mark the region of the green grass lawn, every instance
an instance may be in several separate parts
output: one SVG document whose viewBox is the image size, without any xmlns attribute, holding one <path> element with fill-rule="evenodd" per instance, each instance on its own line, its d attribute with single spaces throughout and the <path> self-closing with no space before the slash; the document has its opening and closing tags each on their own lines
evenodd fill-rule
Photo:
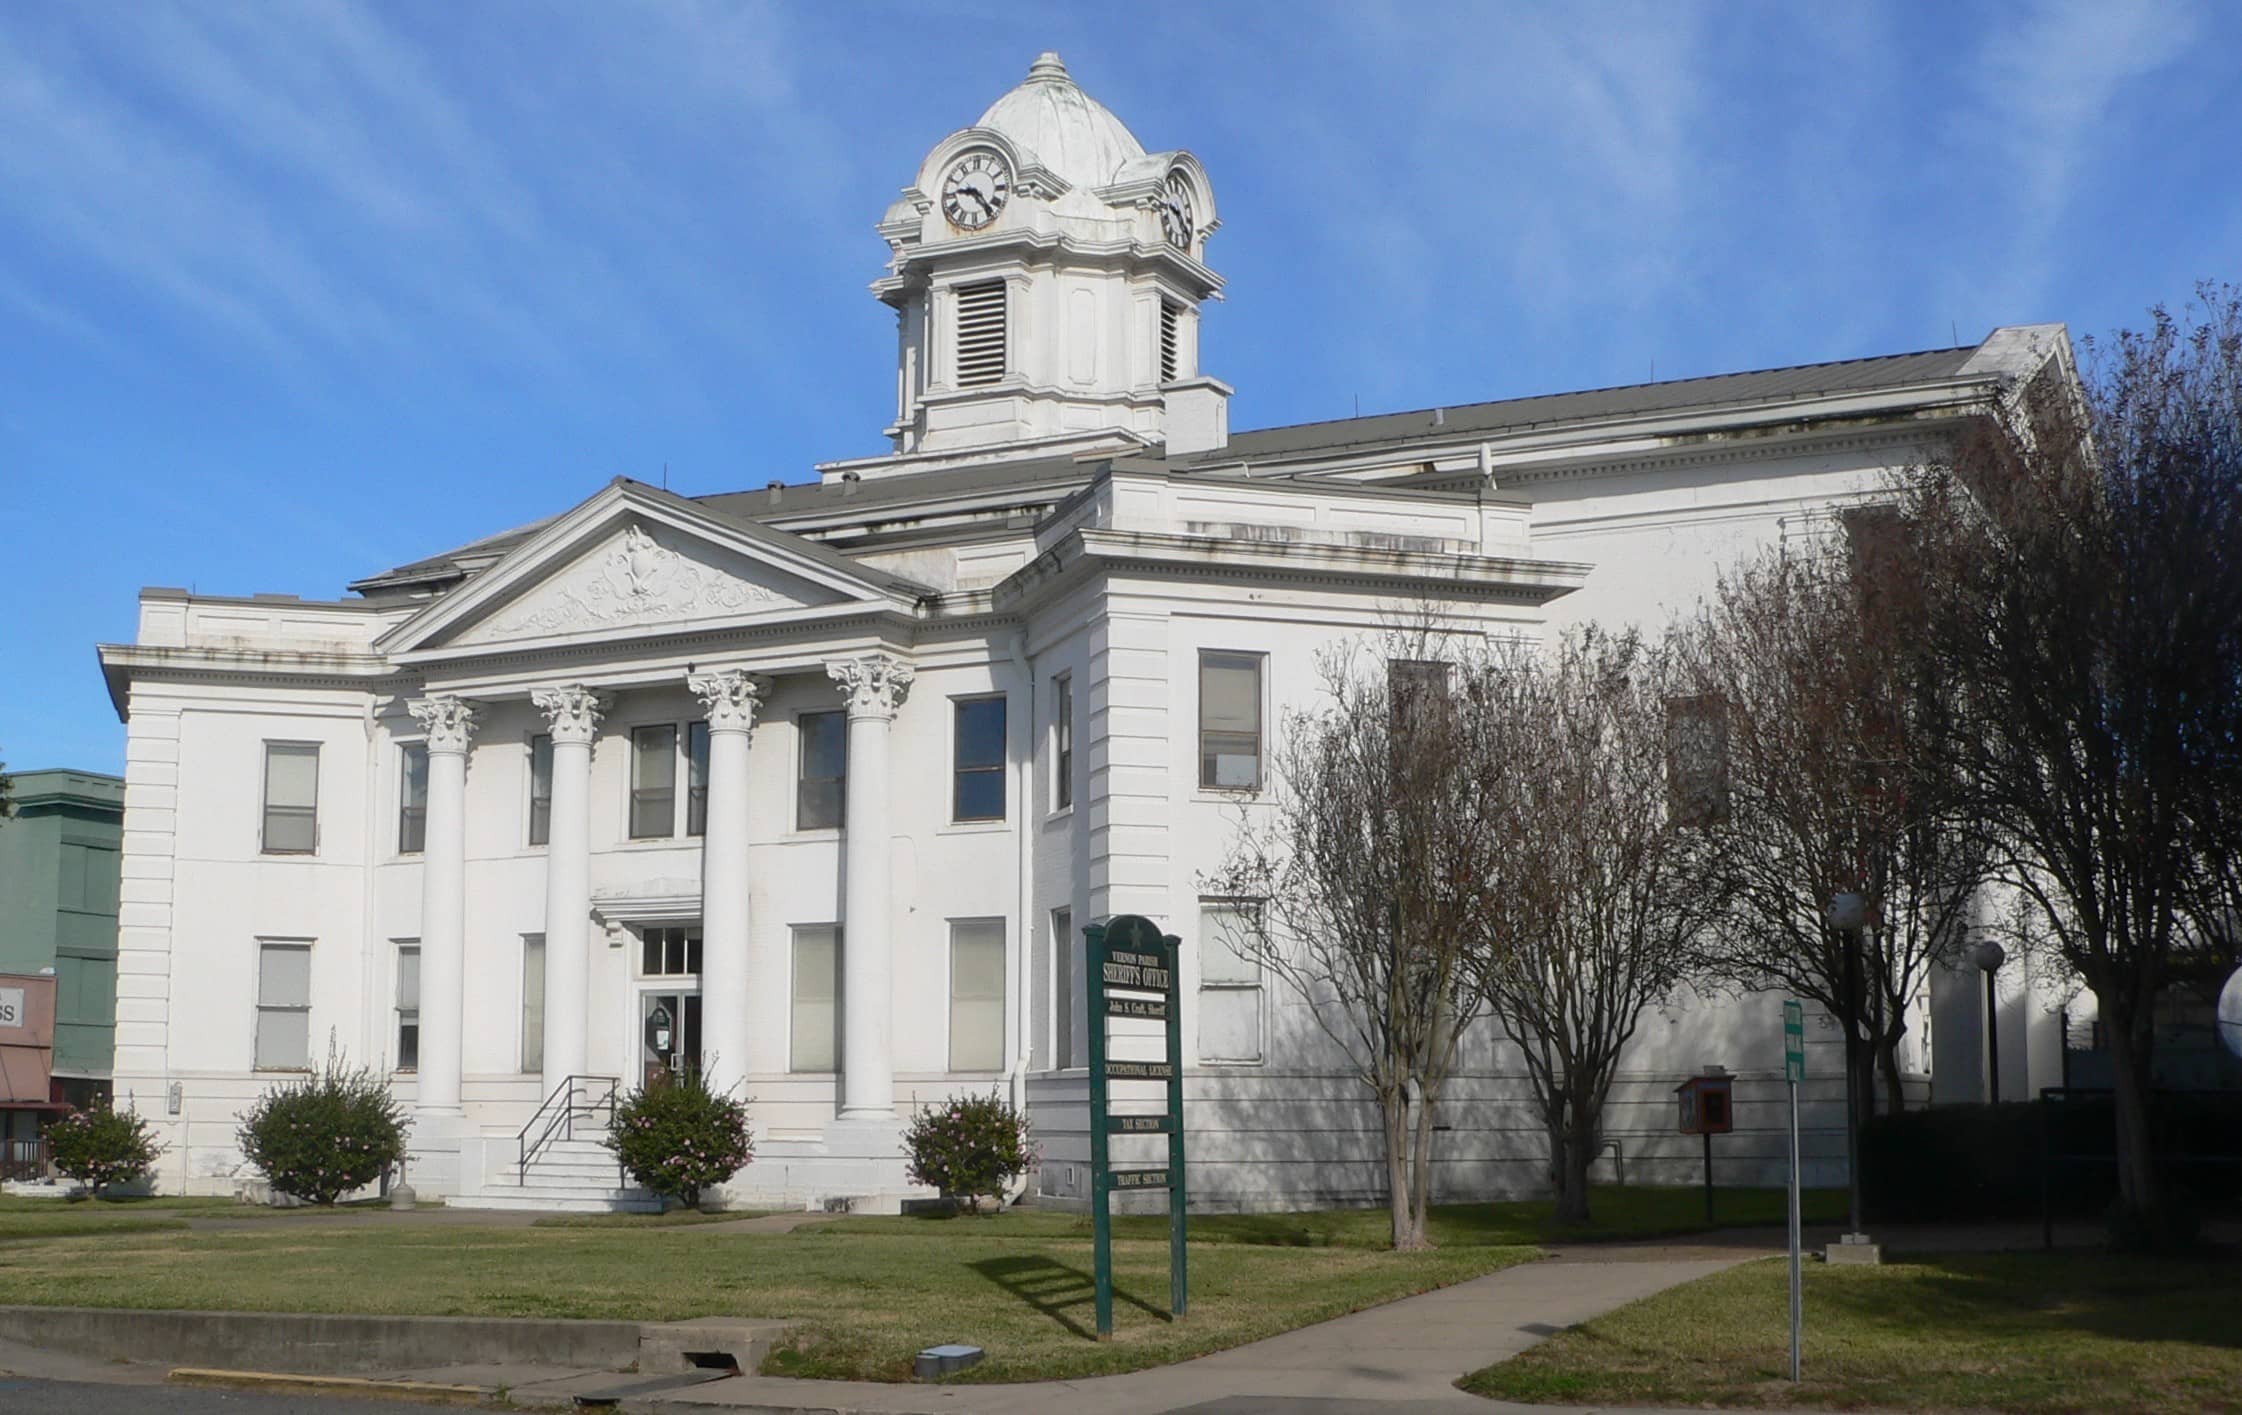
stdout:
<svg viewBox="0 0 2242 1415">
<path fill-rule="evenodd" d="M 1232 1242 L 1193 1245 L 1191 1313 L 1183 1322 L 1168 1321 L 1166 1241 L 1116 1242 L 1116 1340 L 1092 1340 L 1091 1243 L 966 1219 L 888 1232 L 839 1234 L 819 1225 L 784 1235 L 719 1234 L 658 1225 L 578 1229 L 259 1224 L 234 1232 L 118 1232 L 0 1243 L 0 1290 L 9 1302 L 124 1307 L 675 1319 L 703 1315 L 786 1317 L 807 1323 L 802 1335 L 765 1365 L 774 1374 L 906 1380 L 912 1355 L 930 1344 L 961 1340 L 986 1347 L 990 1358 L 970 1374 L 975 1381 L 1062 1378 L 1144 1368 L 1218 1350 L 1523 1262 L 1537 1255 L 1531 1247 L 1473 1243 L 1408 1255 L 1337 1244 L 1313 1249 Z"/>
<path fill-rule="evenodd" d="M 2242 1266 L 2227 1260 L 2152 1260 L 2096 1254 L 1958 1254 L 1860 1268 L 1807 1265 L 1803 1383 L 1787 1382 L 1787 1266 L 1780 1260 L 1754 1262 L 1664 1293 L 1578 1326 L 1515 1358 L 1466 1377 L 1464 1389 L 1501 1399 L 1566 1403 L 2092 1412 L 2242 1411 Z"/>
<path fill-rule="evenodd" d="M 19 1239 L 186 1229 L 188 1219 L 258 1220 L 302 1215 L 386 1209 L 387 1200 L 364 1200 L 324 1210 L 311 1205 L 286 1208 L 242 1203 L 230 1197 L 174 1196 L 56 1199 L 0 1195 L 0 1243 Z"/>
<path fill-rule="evenodd" d="M 1669 1236 L 1705 1231 L 1702 1189 L 1600 1186 L 1591 1192 L 1591 1224 L 1568 1227 L 1555 1223 L 1551 1201 L 1537 1200 L 1435 1206 L 1428 1227 L 1437 1245 L 1531 1245 L 1561 1241 L 1603 1241 Z M 1390 1217 L 1384 1208 L 1269 1214 L 1193 1216 L 1188 1227 L 1193 1244 L 1247 1244 L 1259 1246 L 1384 1248 L 1390 1241 Z M 992 1217 L 847 1218 L 825 1226 L 831 1231 L 860 1234 L 919 1232 L 931 1225 L 958 1224 L 1008 1236 L 1089 1239 L 1089 1216 L 1014 1208 Z M 1724 1188 L 1716 1192 L 1716 1218 L 1721 1226 L 1779 1226 L 1787 1221 L 1786 1190 Z M 1801 1199 L 1806 1223 L 1836 1223 L 1845 1217 L 1846 1194 L 1841 1190 L 1806 1190 Z M 1113 1223 L 1116 1237 L 1164 1239 L 1168 1229 L 1165 1215 L 1117 1215 Z"/>
<path fill-rule="evenodd" d="M 688 1208 L 678 1208 L 659 1213 L 623 1213 L 557 1214 L 535 1219 L 532 1226 L 542 1228 L 630 1228 L 691 1226 L 715 1223 L 725 1223 L 766 1216 L 777 1211 L 742 1209 L 710 1213 Z"/>
</svg>

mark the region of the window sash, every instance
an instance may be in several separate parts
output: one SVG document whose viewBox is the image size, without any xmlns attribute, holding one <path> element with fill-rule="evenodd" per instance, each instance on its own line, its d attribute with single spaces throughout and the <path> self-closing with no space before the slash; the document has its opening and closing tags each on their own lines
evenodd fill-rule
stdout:
<svg viewBox="0 0 2242 1415">
<path fill-rule="evenodd" d="M 1000 821 L 1006 818 L 1004 781 L 1006 720 L 1006 698 L 998 696 L 956 700 L 954 707 L 953 765 L 953 821 Z"/>
<path fill-rule="evenodd" d="M 675 807 L 677 764 L 677 731 L 673 724 L 639 727 L 632 730 L 632 776 L 631 780 L 629 834 L 635 839 L 668 837 L 675 833 Z"/>
<path fill-rule="evenodd" d="M 316 849 L 319 744 L 267 742 L 265 748 L 263 819 L 261 846 L 262 853 L 313 853 Z"/>
<path fill-rule="evenodd" d="M 254 1066 L 261 1070 L 304 1070 L 309 1068 L 310 944 L 259 942 L 258 981 L 254 1038 Z"/>
<path fill-rule="evenodd" d="M 1217 790 L 1254 790 L 1260 787 L 1262 655 L 1204 650 L 1200 656 L 1199 691 L 1200 787 Z"/>
<path fill-rule="evenodd" d="M 793 929 L 789 1040 L 789 1071 L 799 1073 L 830 1073 L 838 1070 L 843 933 L 839 925 L 804 925 Z"/>
<path fill-rule="evenodd" d="M 544 1023 L 545 940 L 542 934 L 522 936 L 522 997 L 520 1070 L 525 1073 L 541 1073 Z"/>
<path fill-rule="evenodd" d="M 549 844 L 554 758 L 553 738 L 548 734 L 535 734 L 529 741 L 529 807 L 527 839 L 530 846 Z"/>
<path fill-rule="evenodd" d="M 701 972 L 704 941 L 700 930 L 667 926 L 641 929 L 641 977 L 695 977 Z"/>
<path fill-rule="evenodd" d="M 951 927 L 949 1030 L 949 1069 L 953 1072 L 991 1072 L 1003 1069 L 1005 1006 L 1005 938 L 1003 919 L 953 920 Z"/>
<path fill-rule="evenodd" d="M 1057 809 L 1067 809 L 1073 802 L 1074 712 L 1071 676 L 1062 675 L 1055 680 L 1056 693 L 1055 710 L 1056 718 L 1054 800 Z"/>
<path fill-rule="evenodd" d="M 1076 939 L 1070 907 L 1050 911 L 1055 999 L 1052 1059 L 1055 1066 L 1065 1068 L 1077 1065 L 1075 1044 L 1074 1003 L 1080 972 Z"/>
<path fill-rule="evenodd" d="M 687 767 L 688 771 L 687 836 L 705 836 L 709 781 L 709 763 L 710 743 L 708 723 L 702 721 L 689 724 L 687 728 Z"/>
<path fill-rule="evenodd" d="M 839 711 L 801 713 L 797 719 L 799 746 L 797 794 L 797 830 L 807 830 L 845 827 L 846 815 L 846 713 Z"/>
<path fill-rule="evenodd" d="M 421 853 L 425 848 L 426 816 L 428 792 L 429 756 L 425 743 L 406 743 L 400 747 L 400 797 L 398 839 L 398 853 Z"/>
</svg>

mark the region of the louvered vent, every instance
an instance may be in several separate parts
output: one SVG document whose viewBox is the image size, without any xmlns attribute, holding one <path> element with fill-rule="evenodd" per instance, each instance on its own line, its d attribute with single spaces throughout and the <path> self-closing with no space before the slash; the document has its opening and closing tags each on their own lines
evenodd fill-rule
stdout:
<svg viewBox="0 0 2242 1415">
<path fill-rule="evenodd" d="M 1160 381 L 1162 385 L 1175 381 L 1178 375 L 1178 337 L 1179 311 L 1176 305 L 1163 301 L 1160 310 Z"/>
<path fill-rule="evenodd" d="M 1001 380 L 1006 370 L 1006 286 L 1001 280 L 957 288 L 957 384 L 962 387 L 989 385 Z"/>
</svg>

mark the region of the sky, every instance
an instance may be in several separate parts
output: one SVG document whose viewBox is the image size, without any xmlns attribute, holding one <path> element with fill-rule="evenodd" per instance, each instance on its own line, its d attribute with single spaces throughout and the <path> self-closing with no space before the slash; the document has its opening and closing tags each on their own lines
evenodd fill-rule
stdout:
<svg viewBox="0 0 2242 1415">
<path fill-rule="evenodd" d="M 866 291 L 887 256 L 872 227 L 928 149 L 1014 85 L 1047 47 L 1152 150 L 1190 148 L 1208 168 L 1223 221 L 1206 254 L 1229 286 L 1204 320 L 1201 367 L 1236 387 L 1231 425 L 1244 428 L 1972 343 L 1998 325 L 2063 320 L 2079 335 L 2135 324 L 2207 278 L 2242 279 L 2242 4 L 2062 0 L 1919 4 L 1086 4 L 532 4 L 519 0 L 85 5 L 27 0 L 0 6 L 0 497 L 8 552 L 0 588 L 0 761 L 120 771 L 125 737 L 98 674 L 95 644 L 131 640 L 142 585 L 339 598 L 347 581 L 563 510 L 623 474 L 695 495 L 812 478 L 814 462 L 881 453 L 893 398 L 893 316 Z"/>
</svg>

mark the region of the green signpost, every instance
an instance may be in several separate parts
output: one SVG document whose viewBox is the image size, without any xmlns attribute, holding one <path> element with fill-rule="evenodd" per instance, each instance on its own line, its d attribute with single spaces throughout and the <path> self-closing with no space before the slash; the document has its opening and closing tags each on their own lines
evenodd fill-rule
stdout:
<svg viewBox="0 0 2242 1415">
<path fill-rule="evenodd" d="M 1089 999 L 1089 1050 L 1092 1199 L 1095 1258 L 1096 1332 L 1101 1341 L 1112 1336 L 1111 1193 L 1166 1189 L 1170 1218 L 1171 1314 L 1180 1318 L 1187 1310 L 1186 1173 L 1182 1101 L 1182 1054 L 1177 972 L 1180 940 L 1141 916 L 1125 915 L 1085 927 Z M 1108 1021 L 1113 1018 L 1163 1022 L 1165 1061 L 1109 1059 Z M 1111 1114 L 1109 1106 L 1111 1081 L 1165 1081 L 1165 1114 Z M 1166 1165 L 1115 1169 L 1110 1161 L 1110 1138 L 1114 1136 L 1168 1136 Z"/>
</svg>

